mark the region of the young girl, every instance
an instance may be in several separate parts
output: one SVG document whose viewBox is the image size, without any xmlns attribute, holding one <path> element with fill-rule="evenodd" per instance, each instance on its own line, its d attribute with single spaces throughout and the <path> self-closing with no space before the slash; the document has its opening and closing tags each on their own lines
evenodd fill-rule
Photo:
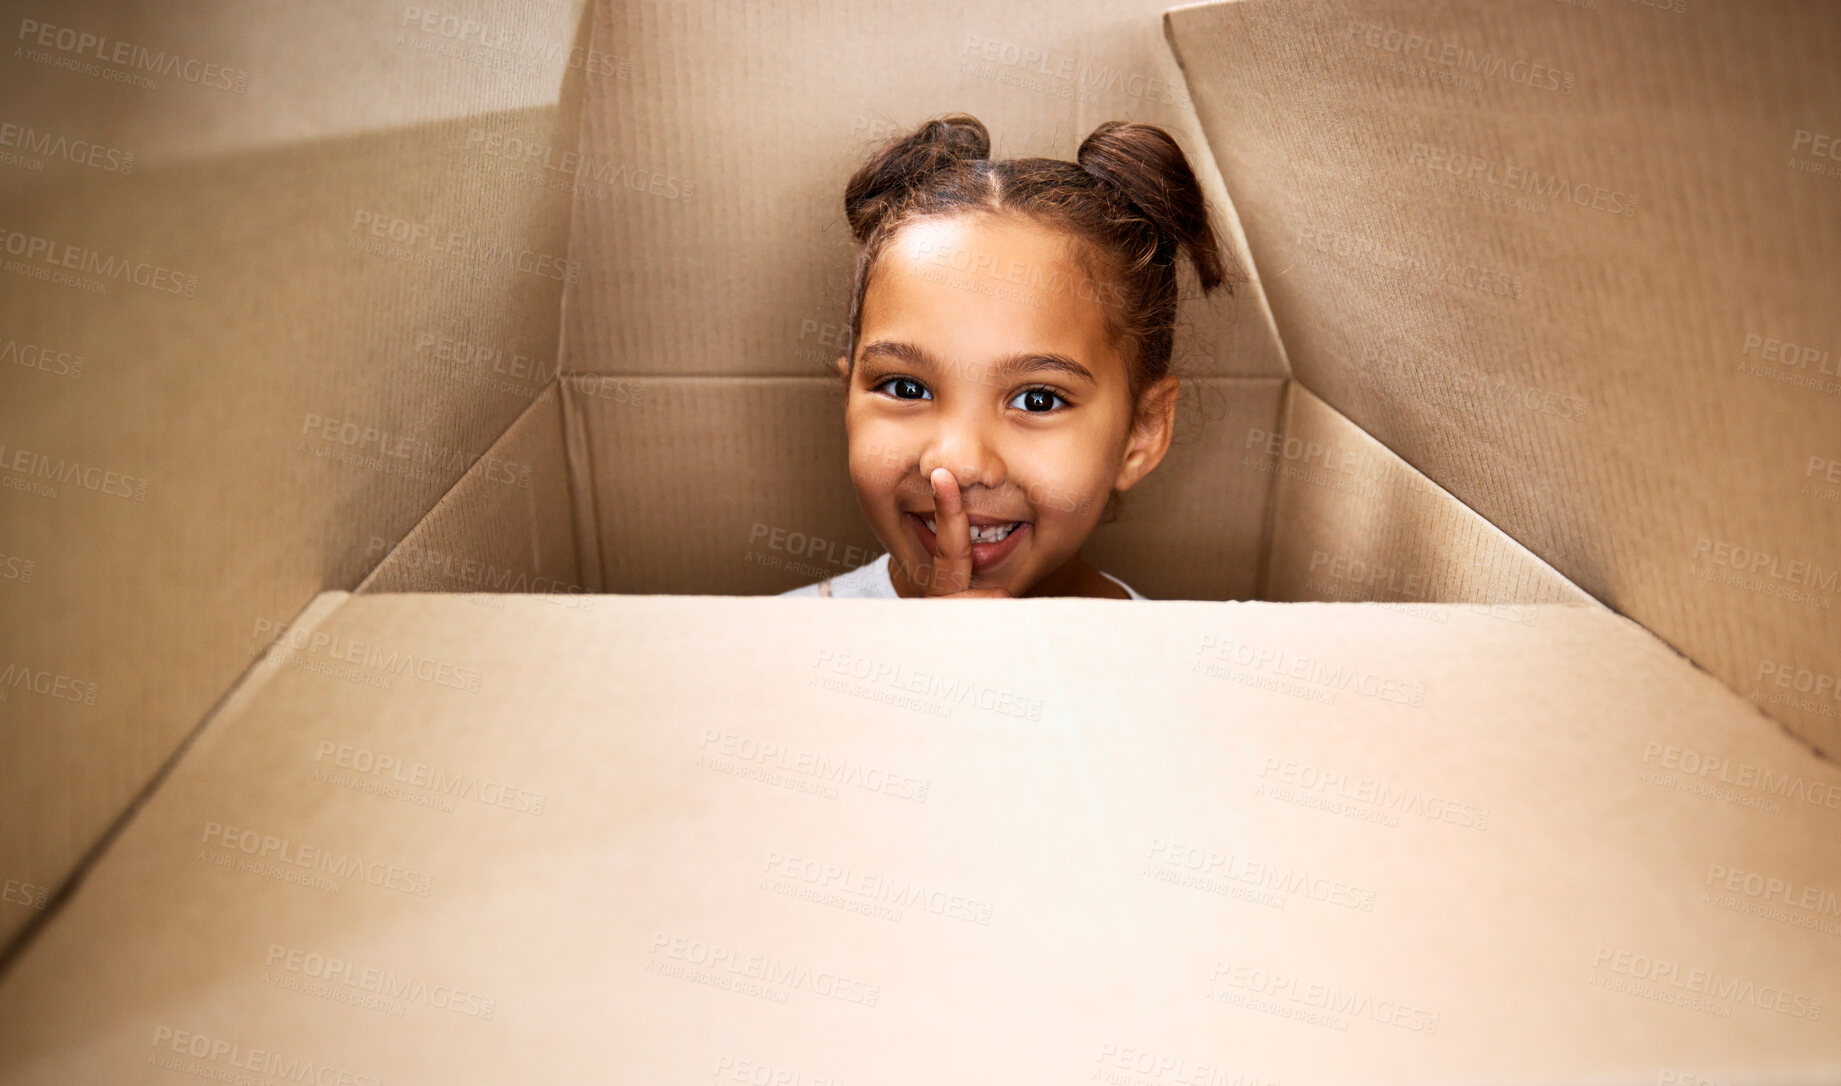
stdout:
<svg viewBox="0 0 1841 1086">
<path fill-rule="evenodd" d="M 954 113 L 891 142 L 852 175 L 844 207 L 859 248 L 850 318 L 850 352 L 835 363 L 845 385 L 850 471 L 860 506 L 888 553 L 860 568 L 783 594 L 894 598 L 1068 596 L 1146 598 L 1083 559 L 1080 548 L 1098 523 L 1115 519 L 1117 498 L 1156 468 L 1171 441 L 1179 378 L 1168 373 L 1178 297 L 1176 263 L 1179 251 L 1190 257 L 1204 293 L 1223 284 L 1222 267 L 1203 195 L 1179 146 L 1160 127 L 1107 121 L 1081 142 L 1075 162 L 1038 158 L 991 160 L 988 132 L 977 119 Z"/>
</svg>

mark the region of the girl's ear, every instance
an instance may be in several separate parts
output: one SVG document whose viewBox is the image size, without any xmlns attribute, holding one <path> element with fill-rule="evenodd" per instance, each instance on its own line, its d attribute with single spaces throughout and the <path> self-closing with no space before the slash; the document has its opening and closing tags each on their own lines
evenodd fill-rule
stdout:
<svg viewBox="0 0 1841 1086">
<path fill-rule="evenodd" d="M 836 360 L 835 365 L 840 377 L 848 380 L 850 372 L 849 357 L 846 355 L 840 355 Z"/>
<path fill-rule="evenodd" d="M 1127 448 L 1114 487 L 1118 492 L 1128 490 L 1151 472 L 1163 459 L 1172 441 L 1180 380 L 1176 375 L 1167 375 L 1141 392 Z"/>
</svg>

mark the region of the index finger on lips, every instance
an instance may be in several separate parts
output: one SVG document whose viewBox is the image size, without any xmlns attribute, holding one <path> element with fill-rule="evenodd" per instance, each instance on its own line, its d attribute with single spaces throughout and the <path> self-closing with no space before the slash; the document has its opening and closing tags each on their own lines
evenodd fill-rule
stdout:
<svg viewBox="0 0 1841 1086">
<path fill-rule="evenodd" d="M 932 596 L 953 595 L 970 587 L 972 564 L 969 520 L 964 511 L 957 482 L 950 470 L 942 467 L 934 470 L 930 477 L 935 499 L 936 553 L 933 563 L 926 594 Z"/>
</svg>

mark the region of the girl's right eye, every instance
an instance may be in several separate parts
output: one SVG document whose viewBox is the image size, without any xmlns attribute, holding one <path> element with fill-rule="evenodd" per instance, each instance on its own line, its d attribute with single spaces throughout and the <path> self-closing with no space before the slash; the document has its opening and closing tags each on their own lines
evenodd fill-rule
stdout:
<svg viewBox="0 0 1841 1086">
<path fill-rule="evenodd" d="M 889 393 L 895 398 L 904 400 L 931 399 L 931 392 L 919 382 L 911 378 L 897 376 L 889 378 L 875 386 L 873 391 L 879 391 L 892 386 L 896 390 Z"/>
</svg>

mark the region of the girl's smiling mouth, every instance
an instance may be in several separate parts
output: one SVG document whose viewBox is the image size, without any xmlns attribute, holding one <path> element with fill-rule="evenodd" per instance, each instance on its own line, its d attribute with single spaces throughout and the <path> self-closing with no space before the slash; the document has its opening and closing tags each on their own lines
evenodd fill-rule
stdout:
<svg viewBox="0 0 1841 1086">
<path fill-rule="evenodd" d="M 993 517 L 969 516 L 973 569 L 980 570 L 999 564 L 1016 550 L 1030 533 L 1033 527 L 1030 521 L 1004 521 Z M 939 552 L 933 517 L 909 511 L 905 516 L 928 555 L 938 558 Z"/>
</svg>

